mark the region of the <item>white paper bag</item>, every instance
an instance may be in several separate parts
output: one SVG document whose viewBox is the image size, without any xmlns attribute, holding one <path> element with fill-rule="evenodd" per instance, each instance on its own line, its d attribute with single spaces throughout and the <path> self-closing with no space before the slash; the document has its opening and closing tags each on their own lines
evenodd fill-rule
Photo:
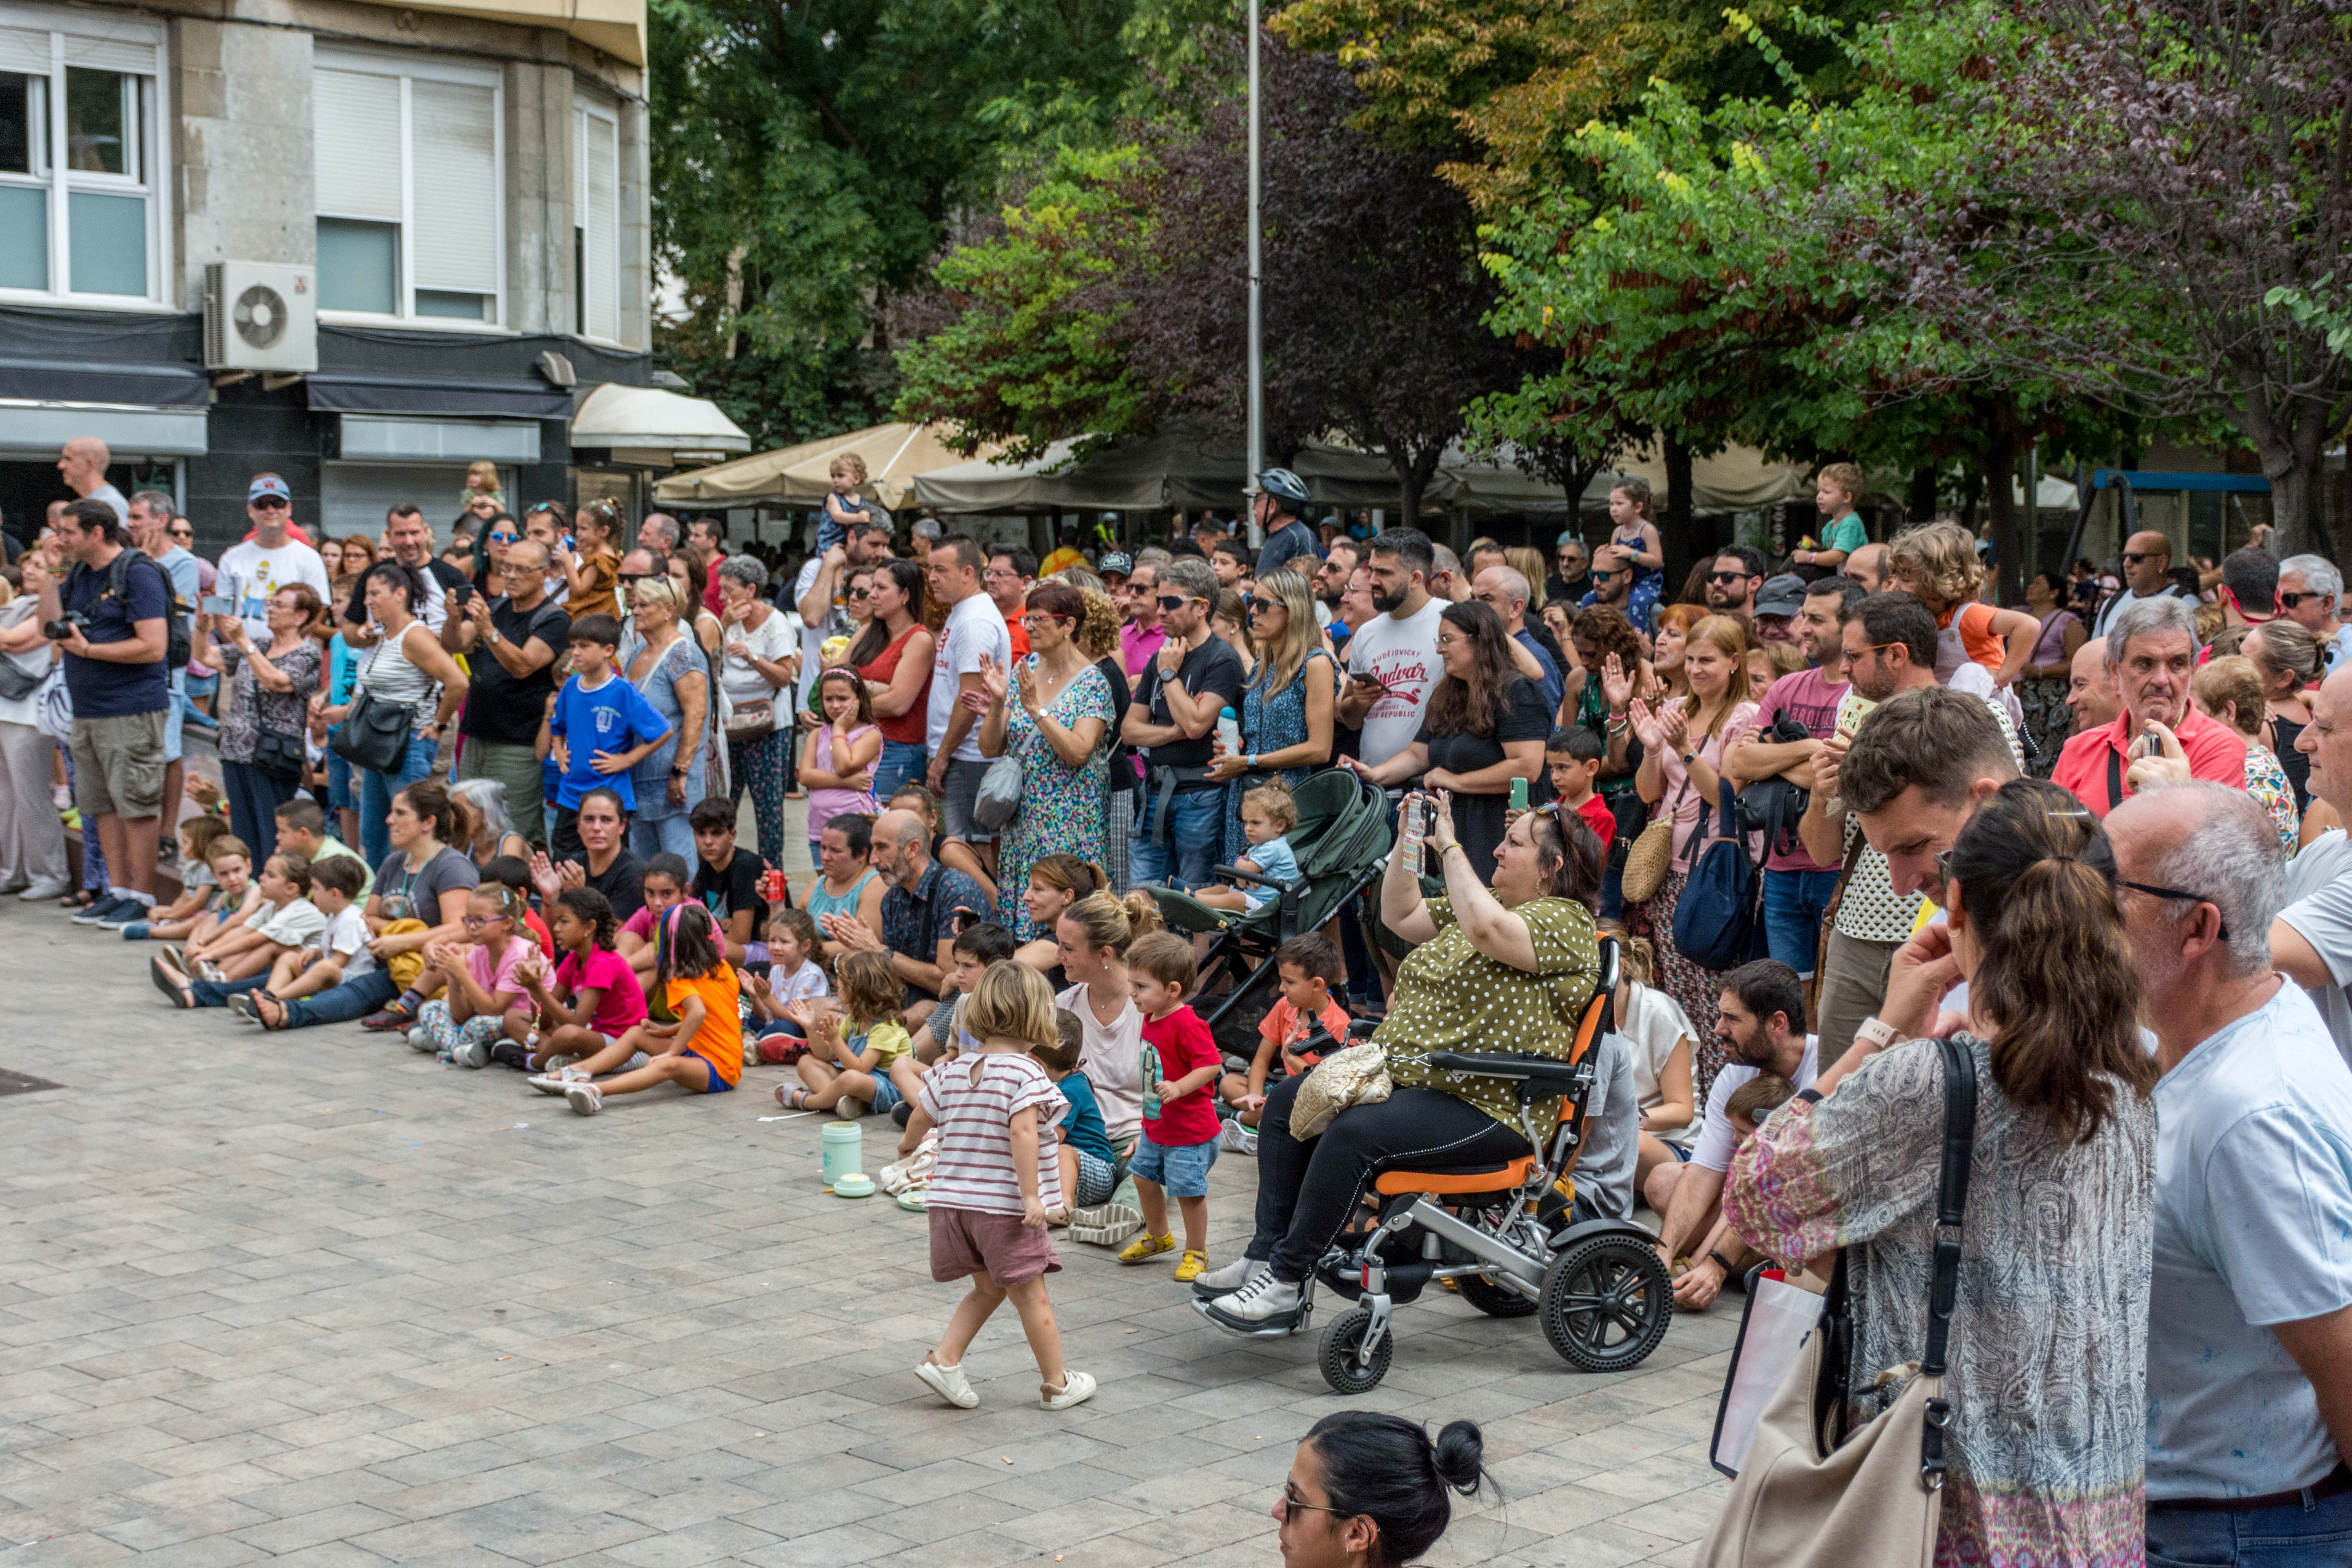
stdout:
<svg viewBox="0 0 2352 1568">
<path fill-rule="evenodd" d="M 1796 1362 L 1821 1318 L 1823 1296 L 1788 1280 L 1779 1269 L 1760 1273 L 1752 1283 L 1727 1378 L 1710 1451 L 1713 1466 L 1726 1476 L 1736 1477 L 1747 1456 L 1762 1412 Z"/>
</svg>

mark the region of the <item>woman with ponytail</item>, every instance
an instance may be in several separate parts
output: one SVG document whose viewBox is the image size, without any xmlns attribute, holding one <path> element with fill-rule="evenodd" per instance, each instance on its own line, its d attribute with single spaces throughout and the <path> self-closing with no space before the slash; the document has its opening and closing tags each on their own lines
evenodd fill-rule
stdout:
<svg viewBox="0 0 2352 1568">
<path fill-rule="evenodd" d="M 1301 1443 L 1274 1510 L 1286 1568 L 1401 1568 L 1420 1559 L 1442 1537 L 1450 1521 L 1452 1495 L 1475 1496 L 1486 1482 L 1481 1429 L 1463 1419 L 1447 1424 L 1433 1442 L 1423 1424 L 1399 1415 L 1349 1410 L 1322 1417 Z"/>
<path fill-rule="evenodd" d="M 1160 927 L 1158 907 L 1148 893 L 1139 889 L 1123 898 L 1098 889 L 1069 903 L 1054 922 L 1060 966 L 1069 984 L 1055 996 L 1056 1007 L 1075 1014 L 1082 1026 L 1083 1040 L 1078 1066 L 1092 1085 L 1114 1150 L 1119 1180 L 1124 1184 L 1126 1164 L 1141 1131 L 1141 1015 L 1133 1001 L 1127 953 L 1134 939 Z M 1105 1241 L 1124 1239 L 1125 1230 L 1112 1225 L 1118 1234 L 1099 1236 Z M 1097 1237 L 1073 1233 L 1075 1239 L 1094 1240 Z M 1128 1227 L 1141 1220 L 1137 1208 Z"/>
<path fill-rule="evenodd" d="M 2009 781 L 1968 822 L 1937 868 L 1948 923 L 1927 928 L 1896 952 L 1881 1018 L 1865 1023 L 1849 1054 L 1763 1123 L 1733 1160 L 1723 1205 L 1730 1227 L 1758 1250 L 1793 1266 L 1845 1248 L 1855 1321 L 1847 1399 L 1851 1422 L 1866 1423 L 1900 1392 L 1902 1377 L 1872 1382 L 1924 1350 L 1945 1113 L 1943 1058 L 1930 1035 L 1948 993 L 1966 984 L 1970 1018 L 1956 1037 L 1976 1061 L 1977 1110 L 1946 1397 L 1952 1406 L 1936 1563 L 2135 1563 L 2142 1558 L 2156 1063 L 2138 1037 L 2138 971 L 2117 909 L 2116 861 L 2101 826 L 2069 792 L 2041 780 Z"/>
</svg>

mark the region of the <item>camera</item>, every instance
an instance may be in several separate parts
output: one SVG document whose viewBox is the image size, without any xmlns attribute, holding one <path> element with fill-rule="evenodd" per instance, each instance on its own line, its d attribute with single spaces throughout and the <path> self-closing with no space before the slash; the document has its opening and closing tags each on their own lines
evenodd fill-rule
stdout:
<svg viewBox="0 0 2352 1568">
<path fill-rule="evenodd" d="M 72 611 L 59 619 L 44 623 L 41 629 L 44 637 L 48 639 L 61 641 L 69 638 L 77 627 L 86 629 L 89 624 L 86 614 Z"/>
</svg>

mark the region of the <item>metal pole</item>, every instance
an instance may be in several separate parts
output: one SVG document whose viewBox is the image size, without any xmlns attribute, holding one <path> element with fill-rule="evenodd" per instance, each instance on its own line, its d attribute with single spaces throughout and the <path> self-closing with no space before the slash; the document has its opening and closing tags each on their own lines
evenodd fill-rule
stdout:
<svg viewBox="0 0 2352 1568">
<path fill-rule="evenodd" d="M 1265 466 L 1265 424 L 1262 301 L 1261 213 L 1262 187 L 1261 148 L 1260 0 L 1249 0 L 1248 114 L 1247 142 L 1248 169 L 1247 261 L 1248 290 L 1247 352 L 1247 433 L 1249 472 L 1252 482 Z"/>
</svg>

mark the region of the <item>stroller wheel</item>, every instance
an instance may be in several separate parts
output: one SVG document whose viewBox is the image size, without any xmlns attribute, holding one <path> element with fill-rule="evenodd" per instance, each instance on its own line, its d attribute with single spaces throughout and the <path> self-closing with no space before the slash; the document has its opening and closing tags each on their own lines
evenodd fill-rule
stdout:
<svg viewBox="0 0 2352 1568">
<path fill-rule="evenodd" d="M 1641 1363 L 1663 1340 L 1673 1313 L 1671 1280 L 1654 1248 L 1625 1236 L 1598 1236 L 1558 1255 L 1547 1271 L 1540 1305 L 1545 1334 L 1558 1354 L 1580 1369 L 1595 1372 L 1621 1372 Z"/>
<path fill-rule="evenodd" d="M 1538 1302 L 1483 1275 L 1464 1275 L 1455 1277 L 1454 1282 L 1462 1298 L 1481 1313 L 1495 1318 L 1518 1318 L 1532 1314 L 1539 1309 Z"/>
<path fill-rule="evenodd" d="M 1360 1357 L 1362 1343 L 1373 1320 L 1370 1310 L 1359 1307 L 1341 1315 L 1331 1322 L 1321 1338 L 1318 1359 L 1320 1371 L 1328 1384 L 1337 1393 L 1352 1394 L 1369 1392 L 1381 1382 L 1390 1365 L 1393 1335 L 1384 1333 L 1369 1355 Z"/>
</svg>

